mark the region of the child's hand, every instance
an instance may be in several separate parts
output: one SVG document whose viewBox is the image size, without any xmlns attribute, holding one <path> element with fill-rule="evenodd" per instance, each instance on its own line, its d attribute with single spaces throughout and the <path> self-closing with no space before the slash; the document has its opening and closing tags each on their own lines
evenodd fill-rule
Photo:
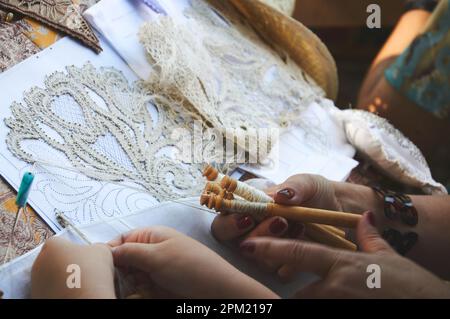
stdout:
<svg viewBox="0 0 450 319">
<path fill-rule="evenodd" d="M 55 237 L 48 240 L 43 247 L 32 268 L 32 279 L 31 294 L 32 298 L 115 298 L 114 279 L 114 269 L 112 256 L 110 248 L 106 245 L 99 244 L 86 246 L 77 245 L 60 238 Z M 79 288 L 73 287 L 77 285 L 76 272 L 79 265 L 80 273 L 80 284 Z"/>
<path fill-rule="evenodd" d="M 272 291 L 239 271 L 210 249 L 193 239 L 167 227 L 153 227 L 133 231 L 109 243 L 113 248 L 113 256 L 115 265 L 126 269 L 154 288 L 152 293 L 164 291 L 166 296 L 173 296 L 191 298 L 273 298 L 277 297 Z"/>
</svg>

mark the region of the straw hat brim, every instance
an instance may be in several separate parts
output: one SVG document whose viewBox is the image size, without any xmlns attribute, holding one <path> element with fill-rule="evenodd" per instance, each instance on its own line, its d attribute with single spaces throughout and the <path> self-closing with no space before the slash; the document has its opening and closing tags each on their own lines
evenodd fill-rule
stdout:
<svg viewBox="0 0 450 319">
<path fill-rule="evenodd" d="M 310 75 L 325 92 L 327 97 L 334 100 L 337 98 L 338 90 L 338 77 L 336 64 L 329 50 L 315 34 L 301 23 L 269 5 L 259 0 L 229 0 L 233 5 L 248 21 L 258 32 L 262 34 L 270 41 L 286 52 L 306 73 Z"/>
</svg>

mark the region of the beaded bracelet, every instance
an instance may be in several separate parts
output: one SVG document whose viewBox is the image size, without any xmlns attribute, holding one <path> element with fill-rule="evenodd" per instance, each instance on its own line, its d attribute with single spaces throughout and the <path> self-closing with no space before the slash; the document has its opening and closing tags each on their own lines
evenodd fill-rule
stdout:
<svg viewBox="0 0 450 319">
<path fill-rule="evenodd" d="M 414 232 L 408 232 L 404 234 L 392 228 L 388 228 L 383 231 L 382 237 L 390 244 L 390 246 L 394 249 L 401 255 L 405 255 L 418 241 L 418 234 Z"/>
<path fill-rule="evenodd" d="M 405 224 L 409 226 L 416 226 L 418 223 L 418 215 L 417 211 L 412 202 L 411 198 L 407 195 L 396 193 L 392 191 L 386 190 L 379 187 L 371 187 L 375 192 L 382 197 L 384 204 L 384 213 L 386 217 L 391 220 L 395 220 L 399 219 Z"/>
<path fill-rule="evenodd" d="M 400 219 L 405 224 L 412 227 L 418 225 L 418 213 L 412 202 L 411 198 L 407 195 L 394 192 L 389 190 L 385 190 L 379 187 L 371 187 L 382 199 L 384 204 L 384 213 L 387 218 L 394 221 Z M 383 232 L 382 236 L 399 254 L 404 255 L 418 242 L 418 234 L 414 232 L 408 232 L 403 234 L 399 231 L 391 228 L 386 228 Z"/>
</svg>

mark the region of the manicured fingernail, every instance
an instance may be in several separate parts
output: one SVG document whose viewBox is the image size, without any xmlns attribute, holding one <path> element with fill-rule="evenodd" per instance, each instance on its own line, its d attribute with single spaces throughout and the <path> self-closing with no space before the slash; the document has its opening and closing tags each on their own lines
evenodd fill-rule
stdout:
<svg viewBox="0 0 450 319">
<path fill-rule="evenodd" d="M 287 189 L 283 189 L 277 192 L 277 194 L 287 199 L 291 199 L 294 195 L 294 193 L 291 189 L 285 188 Z"/>
<path fill-rule="evenodd" d="M 254 243 L 252 242 L 243 242 L 239 247 L 241 252 L 245 254 L 250 254 L 254 253 L 256 247 Z"/>
<path fill-rule="evenodd" d="M 269 227 L 269 231 L 274 235 L 278 235 L 282 233 L 287 229 L 288 225 L 284 219 L 280 218 L 276 218 L 270 225 Z"/>
<path fill-rule="evenodd" d="M 253 221 L 249 216 L 245 216 L 239 215 L 236 218 L 236 226 L 237 224 L 238 229 L 243 230 L 250 228 L 252 225 L 253 227 Z"/>
<path fill-rule="evenodd" d="M 366 212 L 367 218 L 370 224 L 374 227 L 376 227 L 376 223 L 375 214 L 371 211 Z"/>
</svg>

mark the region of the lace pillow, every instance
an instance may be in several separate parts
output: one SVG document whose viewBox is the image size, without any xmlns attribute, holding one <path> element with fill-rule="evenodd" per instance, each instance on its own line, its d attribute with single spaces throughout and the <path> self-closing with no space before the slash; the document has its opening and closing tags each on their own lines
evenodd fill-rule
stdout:
<svg viewBox="0 0 450 319">
<path fill-rule="evenodd" d="M 373 114 L 365 111 L 355 110 L 347 110 L 342 112 L 340 116 L 343 121 L 347 137 L 349 142 L 386 174 L 401 182 L 414 187 L 422 188 L 425 193 L 432 194 L 447 194 L 446 188 L 442 185 L 433 179 L 427 163 L 419 149 L 399 131 L 392 126 L 388 121 Z"/>
</svg>

